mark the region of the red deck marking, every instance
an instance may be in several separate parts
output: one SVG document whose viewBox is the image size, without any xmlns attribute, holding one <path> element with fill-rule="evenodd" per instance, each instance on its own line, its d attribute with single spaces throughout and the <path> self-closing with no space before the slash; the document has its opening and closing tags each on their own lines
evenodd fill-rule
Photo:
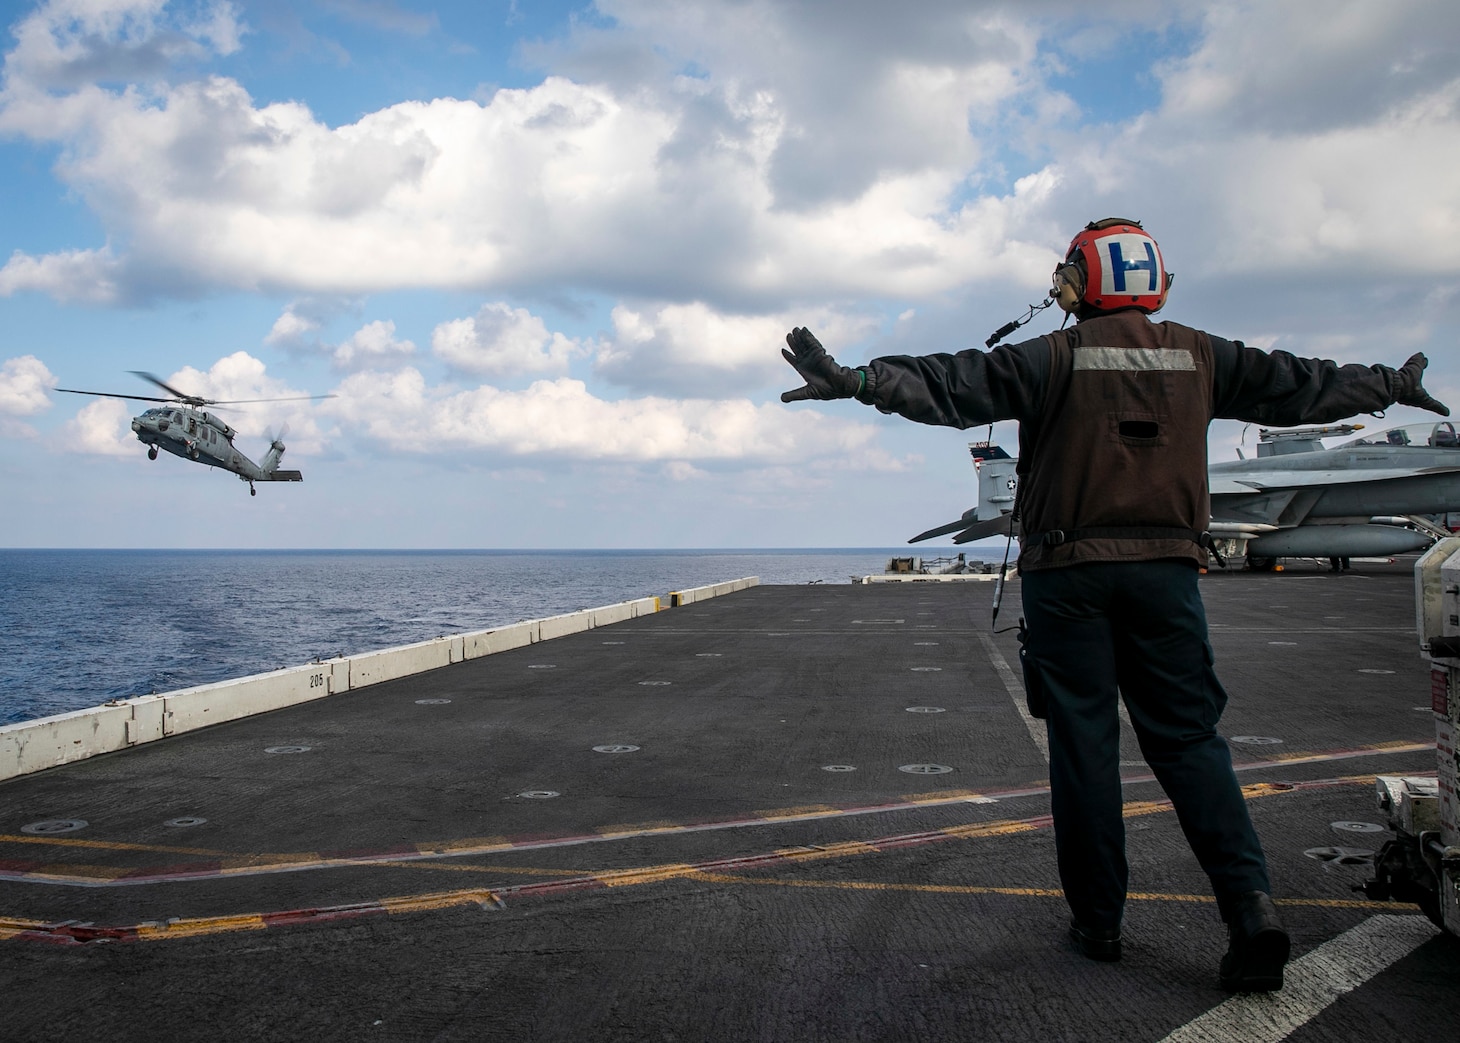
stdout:
<svg viewBox="0 0 1460 1043">
<path fill-rule="evenodd" d="M 845 858 L 852 855 L 896 850 L 956 839 L 982 839 L 1050 828 L 1053 820 L 1049 814 L 1027 818 L 970 824 L 889 836 L 865 841 L 844 841 L 821 845 L 810 845 L 693 863 L 672 863 L 585 874 L 569 878 L 491 888 L 477 888 L 331 906 L 105 927 L 70 921 L 52 924 L 0 918 L 0 938 L 79 944 L 113 941 L 158 940 L 320 922 L 384 912 L 424 911 L 468 904 L 503 906 L 505 897 L 543 897 L 568 892 L 635 885 L 696 876 L 712 876 L 813 860 Z M 1295 783 L 1257 783 L 1242 788 L 1245 799 L 1370 781 L 1372 776 L 1354 776 Z M 1126 803 L 1123 814 L 1133 817 L 1172 810 L 1169 800 Z"/>
<path fill-rule="evenodd" d="M 248 876 L 476 856 L 511 851 L 550 849 L 707 831 L 780 826 L 796 823 L 958 805 L 986 799 L 997 801 L 1048 794 L 1047 785 L 975 794 L 960 789 L 947 796 L 919 796 L 883 804 L 827 805 L 828 810 L 788 812 L 770 820 L 768 811 L 726 820 L 647 827 L 621 832 L 563 835 L 525 834 L 508 838 L 493 838 L 478 846 L 453 842 L 394 846 L 384 849 L 364 849 L 329 857 L 315 853 L 224 856 L 214 869 L 209 862 L 109 870 L 100 875 L 84 875 L 63 865 L 23 862 L 20 871 L 8 868 L 11 863 L 0 862 L 0 879 L 59 886 L 92 887 L 152 884 L 165 882 Z M 1434 750 L 1433 744 L 1395 743 L 1233 765 L 1236 771 L 1278 768 L 1354 758 Z M 1123 785 L 1154 781 L 1154 775 L 1124 776 Z M 114 845 L 100 841 L 91 846 L 106 848 Z"/>
<path fill-rule="evenodd" d="M 336 861 L 363 858 L 380 858 L 401 855 L 416 855 L 420 853 L 420 846 L 412 844 L 397 844 L 382 848 L 364 847 L 322 850 L 318 853 L 317 857 L 324 860 Z"/>
<path fill-rule="evenodd" d="M 210 860 L 201 862 L 180 864 L 168 867 L 170 873 L 194 878 L 218 875 L 224 868 L 224 863 L 220 860 Z M 119 869 L 109 880 L 120 881 L 135 877 L 149 878 L 155 871 L 147 867 L 141 867 L 133 869 Z"/>
</svg>

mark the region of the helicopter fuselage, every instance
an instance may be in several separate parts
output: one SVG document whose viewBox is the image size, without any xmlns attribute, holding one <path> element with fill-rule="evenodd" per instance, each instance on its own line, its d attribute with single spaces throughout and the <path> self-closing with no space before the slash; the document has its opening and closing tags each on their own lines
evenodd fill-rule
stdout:
<svg viewBox="0 0 1460 1043">
<path fill-rule="evenodd" d="M 274 441 L 260 466 L 235 448 L 232 441 L 236 431 L 228 424 L 210 413 L 180 404 L 148 409 L 130 422 L 137 439 L 149 447 L 149 457 L 155 459 L 159 449 L 187 460 L 228 470 L 250 484 L 257 481 L 300 481 L 299 471 L 280 471 L 277 466 L 283 451 L 282 441 Z"/>
<path fill-rule="evenodd" d="M 149 409 L 131 420 L 131 428 L 141 442 L 189 460 L 206 463 L 240 473 L 240 464 L 249 461 L 231 445 L 234 429 L 211 414 L 180 406 Z"/>
</svg>

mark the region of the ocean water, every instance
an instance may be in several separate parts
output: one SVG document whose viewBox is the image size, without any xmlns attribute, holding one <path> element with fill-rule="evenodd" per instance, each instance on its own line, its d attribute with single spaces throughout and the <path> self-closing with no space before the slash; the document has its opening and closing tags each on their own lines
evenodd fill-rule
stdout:
<svg viewBox="0 0 1460 1043">
<path fill-rule="evenodd" d="M 748 576 L 769 584 L 848 583 L 852 577 L 882 572 L 889 556 L 909 554 L 902 549 L 791 550 L 573 551 L 149 551 L 0 550 L 0 725 L 94 706 L 113 698 L 165 691 L 461 632 L 476 630 Z M 930 547 L 924 556 L 952 553 Z"/>
</svg>

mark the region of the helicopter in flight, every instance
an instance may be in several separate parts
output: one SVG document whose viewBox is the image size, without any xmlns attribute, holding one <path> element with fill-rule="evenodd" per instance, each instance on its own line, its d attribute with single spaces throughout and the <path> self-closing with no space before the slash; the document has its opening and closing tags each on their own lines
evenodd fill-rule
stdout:
<svg viewBox="0 0 1460 1043">
<path fill-rule="evenodd" d="M 248 483 L 251 495 L 257 495 L 254 482 L 300 482 L 303 476 L 299 470 L 283 470 L 278 466 L 285 451 L 282 435 L 269 438 L 269 447 L 259 463 L 255 463 L 232 445 L 237 430 L 204 408 L 210 406 L 231 406 L 267 402 L 306 401 L 336 397 L 324 395 L 245 400 L 212 400 L 180 391 L 154 375 L 143 371 L 130 372 L 166 391 L 170 397 L 145 396 L 56 388 L 60 392 L 161 403 L 131 420 L 131 427 L 139 440 L 148 446 L 148 459 L 156 460 L 161 449 L 184 459 L 229 471 Z"/>
</svg>

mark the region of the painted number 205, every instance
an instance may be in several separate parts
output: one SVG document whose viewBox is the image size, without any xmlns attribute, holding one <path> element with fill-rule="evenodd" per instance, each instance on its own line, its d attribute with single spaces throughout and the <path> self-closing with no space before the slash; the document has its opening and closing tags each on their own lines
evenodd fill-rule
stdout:
<svg viewBox="0 0 1460 1043">
<path fill-rule="evenodd" d="M 310 675 L 309 684 L 310 689 L 325 686 L 325 679 L 322 673 Z"/>
</svg>

